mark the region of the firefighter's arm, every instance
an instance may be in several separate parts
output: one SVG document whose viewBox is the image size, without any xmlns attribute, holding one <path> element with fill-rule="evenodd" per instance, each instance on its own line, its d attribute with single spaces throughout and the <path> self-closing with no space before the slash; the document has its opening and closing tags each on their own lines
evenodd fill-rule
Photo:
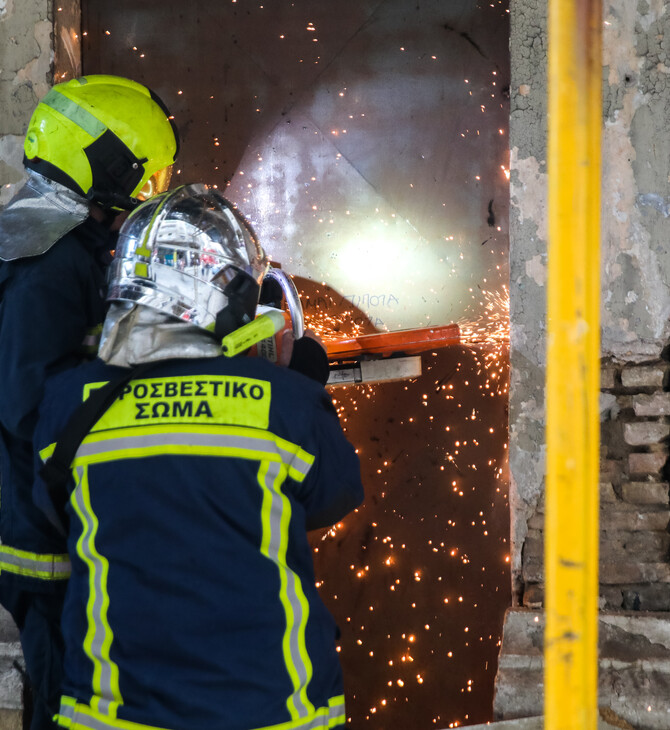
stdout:
<svg viewBox="0 0 670 730">
<path fill-rule="evenodd" d="M 329 526 L 336 523 L 361 504 L 365 495 L 361 481 L 359 460 L 353 447 L 346 438 L 341 428 L 337 414 L 326 391 L 315 411 L 311 432 L 314 440 L 315 461 L 299 491 L 306 514 L 306 528 L 311 530 Z"/>
<path fill-rule="evenodd" d="M 10 432 L 27 439 L 31 437 L 37 407 L 42 397 L 45 378 L 48 372 L 60 366 L 67 365 L 66 358 L 77 350 L 86 332 L 86 314 L 82 305 L 83 298 L 78 279 L 77 262 L 61 255 L 57 244 L 50 251 L 34 260 L 12 264 L 17 268 L 3 295 L 0 310 L 0 374 L 4 394 L 0 404 L 0 421 Z"/>
</svg>

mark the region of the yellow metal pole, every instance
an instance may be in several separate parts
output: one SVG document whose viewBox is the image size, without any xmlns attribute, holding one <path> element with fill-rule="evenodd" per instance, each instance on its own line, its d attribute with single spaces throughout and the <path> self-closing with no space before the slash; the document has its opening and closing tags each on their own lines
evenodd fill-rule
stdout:
<svg viewBox="0 0 670 730">
<path fill-rule="evenodd" d="M 597 726 L 597 656 L 599 503 L 598 498 L 599 467 L 600 279 L 600 149 L 601 127 L 601 0 L 548 0 L 549 4 L 549 246 L 547 396 L 547 466 L 545 547 L 546 607 L 545 653 L 545 730 L 595 730 Z"/>
</svg>

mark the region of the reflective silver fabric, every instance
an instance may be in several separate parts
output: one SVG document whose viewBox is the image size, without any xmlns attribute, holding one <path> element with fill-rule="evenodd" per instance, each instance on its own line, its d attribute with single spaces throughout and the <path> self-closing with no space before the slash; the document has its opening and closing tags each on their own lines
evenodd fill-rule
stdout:
<svg viewBox="0 0 670 730">
<path fill-rule="evenodd" d="M 49 180 L 30 170 L 28 180 L 0 213 L 0 260 L 9 261 L 43 254 L 59 239 L 86 219 L 89 213 L 88 201 L 84 198 L 58 183 Z"/>
<path fill-rule="evenodd" d="M 169 315 L 161 314 L 145 306 L 124 302 L 112 302 L 105 320 L 98 354 L 100 358 L 112 365 L 130 367 L 143 363 L 175 358 L 191 358 L 214 357 L 221 355 L 221 345 L 208 333 L 196 327 L 188 326 Z"/>
<path fill-rule="evenodd" d="M 148 200 L 135 210 L 121 228 L 115 258 L 111 267 L 108 301 L 126 301 L 140 304 L 207 330 L 213 330 L 217 315 L 228 303 L 223 290 L 239 271 L 245 272 L 260 285 L 268 265 L 266 256 L 244 220 L 218 192 L 203 185 L 198 184 L 183 186 Z"/>
</svg>

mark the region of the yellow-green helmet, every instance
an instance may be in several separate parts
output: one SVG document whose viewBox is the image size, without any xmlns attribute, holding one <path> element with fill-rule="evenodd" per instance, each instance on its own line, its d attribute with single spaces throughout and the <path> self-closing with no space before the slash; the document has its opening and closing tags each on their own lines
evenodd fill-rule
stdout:
<svg viewBox="0 0 670 730">
<path fill-rule="evenodd" d="M 163 102 L 145 86 L 122 77 L 107 75 L 91 75 L 56 85 L 45 96 L 34 111 L 26 135 L 24 147 L 24 165 L 90 199 L 109 207 L 132 208 L 137 202 L 136 197 L 149 181 L 161 178 L 161 172 L 173 164 L 179 150 L 179 138 L 176 128 Z"/>
</svg>

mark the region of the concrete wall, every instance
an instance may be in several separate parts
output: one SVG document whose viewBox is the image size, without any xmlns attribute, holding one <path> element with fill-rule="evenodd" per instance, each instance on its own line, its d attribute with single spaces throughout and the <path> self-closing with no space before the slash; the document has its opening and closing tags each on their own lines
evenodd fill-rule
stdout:
<svg viewBox="0 0 670 730">
<path fill-rule="evenodd" d="M 31 115 L 37 103 L 47 92 L 55 79 L 62 80 L 78 76 L 81 68 L 80 45 L 80 0 L 63 0 L 56 4 L 51 0 L 0 0 L 0 206 L 5 205 L 25 178 L 22 162 L 24 134 Z"/>
<path fill-rule="evenodd" d="M 23 136 L 31 114 L 40 98 L 46 93 L 52 81 L 53 53 L 52 39 L 53 25 L 52 2 L 48 0 L 0 0 L 0 206 L 8 201 L 24 178 L 22 159 Z"/>
<path fill-rule="evenodd" d="M 600 704 L 616 708 L 638 730 L 669 727 L 668 675 L 649 661 L 660 644 L 645 645 L 646 622 L 652 621 L 664 636 L 670 623 L 670 566 L 668 562 L 668 495 L 667 470 L 670 403 L 666 350 L 670 333 L 670 256 L 668 249 L 670 202 L 670 141 L 668 130 L 670 58 L 670 6 L 661 0 L 604 0 L 603 117 L 601 455 L 601 530 L 600 551 L 601 663 Z M 544 457 L 544 396 L 547 274 L 546 139 L 547 45 L 546 0 L 511 0 L 511 208 L 510 217 L 511 367 L 510 442 L 513 589 L 516 606 L 506 617 L 495 704 L 498 719 L 542 714 L 542 637 L 531 609 L 543 606 Z M 610 654 L 603 625 L 625 615 L 626 629 L 616 641 L 627 657 L 625 662 Z M 536 642 L 518 649 L 535 628 Z"/>
<path fill-rule="evenodd" d="M 619 362 L 641 362 L 658 359 L 668 342 L 670 303 L 670 254 L 667 246 L 670 205 L 668 115 L 670 100 L 668 45 L 665 35 L 670 19 L 667 3 L 660 1 L 605 0 L 604 5 L 604 50 L 602 270 L 602 354 Z M 513 513 L 513 569 L 517 599 L 521 591 L 522 550 L 529 520 L 540 504 L 544 488 L 544 360 L 546 321 L 547 229 L 546 192 L 546 3 L 535 0 L 512 0 L 511 37 L 512 69 L 510 135 L 511 159 L 511 215 L 510 228 L 512 355 L 510 437 Z M 611 412 L 612 397 L 603 397 L 603 414 Z"/>
</svg>

